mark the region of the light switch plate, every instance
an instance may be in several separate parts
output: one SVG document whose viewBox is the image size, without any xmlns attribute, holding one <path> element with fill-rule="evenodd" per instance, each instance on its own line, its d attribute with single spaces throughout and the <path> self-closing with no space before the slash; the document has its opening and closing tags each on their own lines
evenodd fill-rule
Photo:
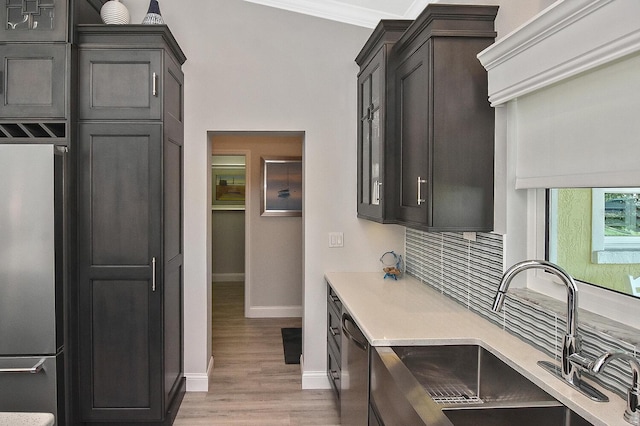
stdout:
<svg viewBox="0 0 640 426">
<path fill-rule="evenodd" d="M 344 237 L 342 232 L 330 232 L 329 235 L 329 247 L 332 248 L 339 248 L 344 246 Z"/>
</svg>

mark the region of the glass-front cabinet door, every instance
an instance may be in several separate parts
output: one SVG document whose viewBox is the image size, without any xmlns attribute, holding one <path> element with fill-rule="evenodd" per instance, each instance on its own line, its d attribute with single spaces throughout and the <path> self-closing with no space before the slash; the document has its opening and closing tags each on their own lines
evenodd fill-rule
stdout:
<svg viewBox="0 0 640 426">
<path fill-rule="evenodd" d="M 3 26 L 0 39 L 6 41 L 67 41 L 67 30 L 68 0 L 0 0 L 4 6 L 0 8 L 0 17 Z"/>
<path fill-rule="evenodd" d="M 375 218 L 382 219 L 382 211 L 383 171 L 384 149 L 382 129 L 382 99 L 384 87 L 383 72 L 384 51 L 381 50 L 361 73 L 358 80 L 359 118 L 358 141 L 359 161 L 358 210 L 359 214 L 368 218 Z"/>
</svg>

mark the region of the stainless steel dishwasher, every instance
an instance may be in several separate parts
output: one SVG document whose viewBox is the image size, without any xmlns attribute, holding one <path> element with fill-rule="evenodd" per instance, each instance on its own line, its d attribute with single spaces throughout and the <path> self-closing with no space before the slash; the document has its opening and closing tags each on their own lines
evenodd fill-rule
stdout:
<svg viewBox="0 0 640 426">
<path fill-rule="evenodd" d="M 369 360 L 369 343 L 349 313 L 342 312 L 342 339 L 341 364 L 342 368 L 341 383 L 341 425 L 363 426 L 368 424 L 368 398 L 369 388 L 368 384 Z"/>
</svg>

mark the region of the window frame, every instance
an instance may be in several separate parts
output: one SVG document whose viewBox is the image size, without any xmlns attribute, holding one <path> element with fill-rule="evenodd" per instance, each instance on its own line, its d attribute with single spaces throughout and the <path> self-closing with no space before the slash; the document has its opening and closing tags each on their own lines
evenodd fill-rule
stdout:
<svg viewBox="0 0 640 426">
<path fill-rule="evenodd" d="M 640 330 L 640 315 L 636 314 L 640 311 L 640 299 L 628 294 L 621 293 L 591 284 L 576 280 L 578 288 L 580 308 Z M 547 189 L 529 189 L 527 199 L 527 252 L 529 258 L 545 259 L 548 244 L 547 233 Z M 554 275 L 540 270 L 531 270 L 526 283 L 526 287 L 531 290 L 554 298 L 558 300 L 566 302 L 567 292 L 565 285 Z"/>
</svg>

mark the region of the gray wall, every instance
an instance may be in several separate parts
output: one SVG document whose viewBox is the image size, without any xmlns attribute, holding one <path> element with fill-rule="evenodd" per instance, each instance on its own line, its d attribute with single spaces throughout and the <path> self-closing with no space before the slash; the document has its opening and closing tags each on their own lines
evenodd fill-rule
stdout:
<svg viewBox="0 0 640 426">
<path fill-rule="evenodd" d="M 245 268 L 245 212 L 241 210 L 232 211 L 216 210 L 212 210 L 212 226 L 213 230 L 212 239 L 212 281 L 240 281 L 244 280 Z"/>
</svg>

